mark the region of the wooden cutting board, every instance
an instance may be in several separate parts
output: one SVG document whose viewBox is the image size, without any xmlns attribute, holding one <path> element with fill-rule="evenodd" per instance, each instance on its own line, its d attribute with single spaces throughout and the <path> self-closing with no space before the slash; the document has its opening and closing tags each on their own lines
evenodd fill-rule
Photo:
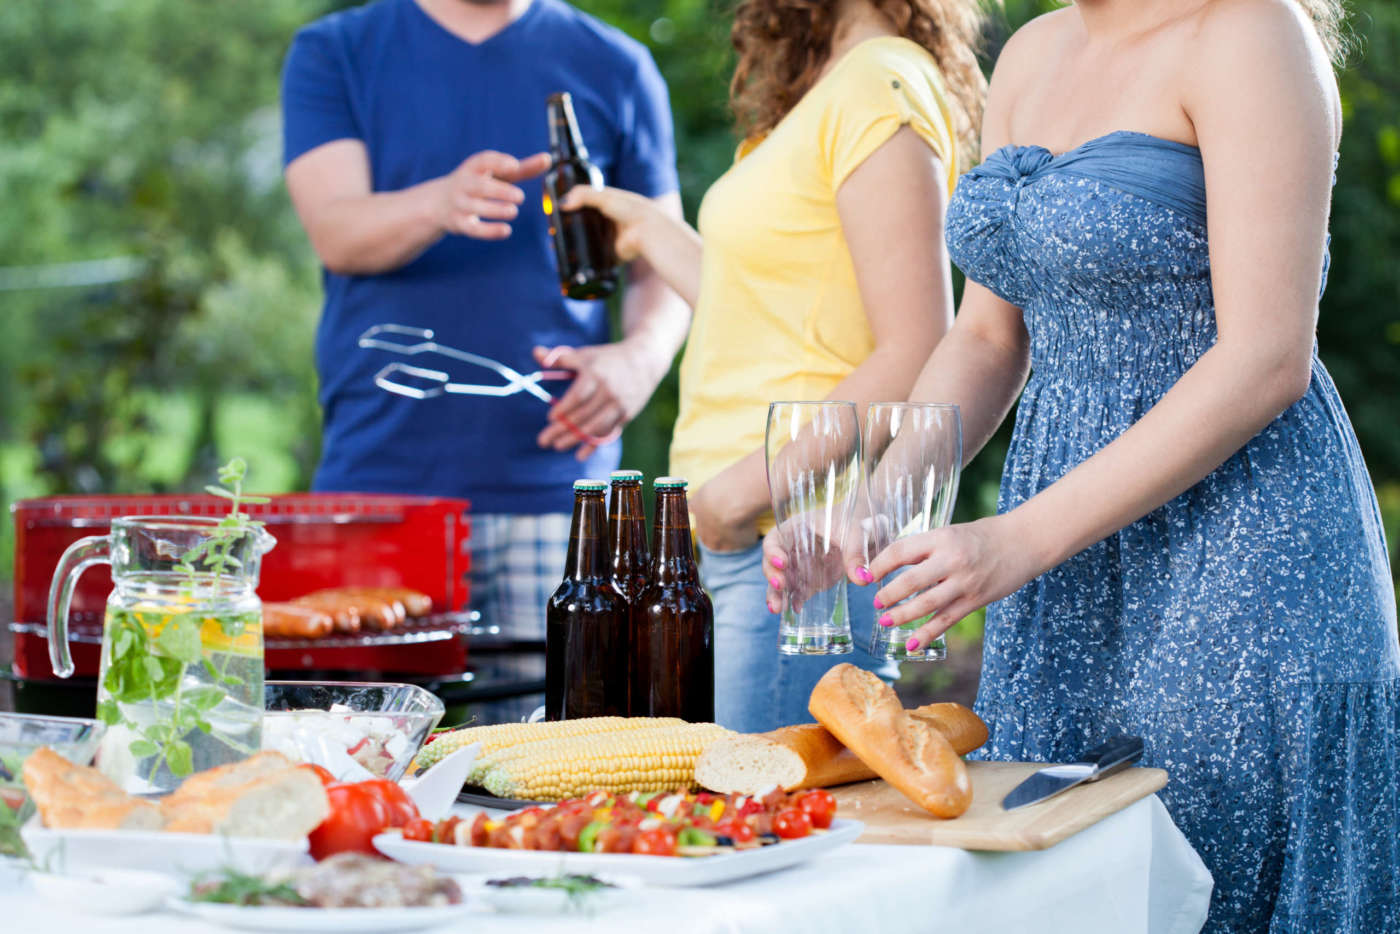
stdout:
<svg viewBox="0 0 1400 934">
<path fill-rule="evenodd" d="M 838 803 L 838 816 L 863 821 L 867 828 L 858 843 L 952 846 L 972 850 L 1022 851 L 1045 849 L 1165 786 L 1168 774 L 1162 769 L 1133 768 L 1093 783 L 1082 785 L 1040 803 L 1011 811 L 1001 810 L 1002 798 L 1023 780 L 1046 765 L 1042 763 L 967 762 L 974 797 L 968 812 L 950 821 L 932 817 L 881 779 L 832 789 Z"/>
</svg>

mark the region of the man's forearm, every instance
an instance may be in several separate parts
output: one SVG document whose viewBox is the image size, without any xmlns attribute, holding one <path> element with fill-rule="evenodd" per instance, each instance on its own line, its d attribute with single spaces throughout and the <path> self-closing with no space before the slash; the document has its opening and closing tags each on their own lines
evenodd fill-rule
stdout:
<svg viewBox="0 0 1400 934">
<path fill-rule="evenodd" d="M 392 271 L 409 263 L 442 237 L 444 229 L 438 211 L 441 198 L 436 189 L 443 180 L 434 179 L 399 191 L 346 197 L 325 204 L 317 213 L 315 223 L 308 232 L 314 248 L 323 263 L 330 271 L 344 275 L 370 275 Z"/>
<path fill-rule="evenodd" d="M 622 304 L 622 340 L 636 349 L 637 358 L 648 376 L 657 384 L 669 370 L 672 361 L 684 342 L 690 325 L 691 309 L 681 297 L 640 257 L 629 265 L 628 286 Z"/>
</svg>

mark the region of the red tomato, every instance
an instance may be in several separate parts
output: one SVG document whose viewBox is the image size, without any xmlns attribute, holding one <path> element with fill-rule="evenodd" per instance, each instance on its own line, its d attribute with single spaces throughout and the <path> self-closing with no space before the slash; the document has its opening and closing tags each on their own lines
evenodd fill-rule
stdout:
<svg viewBox="0 0 1400 934">
<path fill-rule="evenodd" d="M 335 776 L 327 769 L 319 765 L 313 764 L 304 764 L 302 767 L 312 771 L 320 780 L 324 787 L 338 782 Z"/>
<path fill-rule="evenodd" d="M 336 784 L 325 788 L 330 804 L 330 812 L 323 822 L 309 835 L 311 856 L 318 860 L 340 852 L 359 852 L 379 856 L 371 841 L 373 837 L 388 825 L 389 817 L 383 801 L 373 790 L 365 788 L 360 784 Z"/>
<path fill-rule="evenodd" d="M 824 789 L 814 789 L 801 794 L 797 797 L 796 804 L 809 818 L 813 827 L 823 829 L 830 828 L 836 809 L 836 800 L 830 792 Z"/>
<path fill-rule="evenodd" d="M 389 822 L 387 826 L 400 827 L 409 821 L 420 817 L 417 807 L 398 783 L 383 779 L 372 779 L 357 784 L 373 793 L 384 803 Z"/>
<path fill-rule="evenodd" d="M 632 852 L 638 854 L 660 856 L 674 856 L 676 849 L 676 837 L 669 829 L 662 827 L 640 831 L 633 844 Z"/>
<path fill-rule="evenodd" d="M 789 807 L 778 812 L 773 820 L 773 830 L 780 838 L 789 839 L 801 838 L 810 834 L 812 829 L 812 821 L 804 811 L 796 807 Z"/>
<path fill-rule="evenodd" d="M 749 843 L 756 839 L 756 834 L 752 826 L 741 818 L 730 818 L 719 823 L 715 828 L 716 834 L 729 837 L 737 844 Z"/>
<path fill-rule="evenodd" d="M 403 837 L 407 840 L 426 842 L 433 842 L 434 826 L 431 821 L 421 818 L 416 818 L 407 822 L 403 827 Z"/>
<path fill-rule="evenodd" d="M 759 813 L 763 811 L 764 807 L 761 801 L 755 798 L 748 798 L 740 808 L 738 812 L 740 816 L 747 816 Z"/>
</svg>

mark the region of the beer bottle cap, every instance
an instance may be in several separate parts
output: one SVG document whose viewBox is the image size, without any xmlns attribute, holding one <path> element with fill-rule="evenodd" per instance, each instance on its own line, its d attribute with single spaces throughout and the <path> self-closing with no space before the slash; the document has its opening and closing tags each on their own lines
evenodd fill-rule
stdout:
<svg viewBox="0 0 1400 934">
<path fill-rule="evenodd" d="M 625 469 L 612 471 L 609 478 L 613 481 L 641 481 L 643 478 L 643 474 L 640 470 Z"/>
<path fill-rule="evenodd" d="M 607 490 L 607 484 L 603 481 L 591 479 L 581 479 L 574 482 L 573 486 L 574 492 L 603 492 Z"/>
<path fill-rule="evenodd" d="M 656 489 L 686 489 L 688 482 L 685 478 L 668 476 L 656 478 L 653 482 Z"/>
</svg>

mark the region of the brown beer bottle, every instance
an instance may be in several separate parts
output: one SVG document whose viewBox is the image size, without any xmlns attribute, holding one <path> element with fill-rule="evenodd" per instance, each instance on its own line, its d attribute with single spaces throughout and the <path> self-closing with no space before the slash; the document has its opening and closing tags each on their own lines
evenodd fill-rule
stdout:
<svg viewBox="0 0 1400 934">
<path fill-rule="evenodd" d="M 712 604 L 701 586 L 693 552 L 684 479 L 667 477 L 655 479 L 656 501 L 652 551 L 651 579 L 640 599 L 641 628 L 634 646 L 633 680 L 633 704 L 636 715 L 679 717 L 690 722 L 711 722 L 714 718 L 714 631 Z"/>
<path fill-rule="evenodd" d="M 611 554 L 611 580 L 614 590 L 623 601 L 627 620 L 627 646 L 635 645 L 642 622 L 638 610 L 641 594 L 650 578 L 650 557 L 647 539 L 646 521 L 642 498 L 642 473 L 634 470 L 618 470 L 610 474 L 611 490 L 609 509 L 609 542 Z M 616 672 L 631 681 L 631 653 L 617 659 Z M 629 715 L 646 716 L 641 701 L 629 701 Z"/>
<path fill-rule="evenodd" d="M 611 586 L 604 498 L 608 486 L 600 481 L 581 480 L 574 483 L 575 501 L 564 578 L 546 606 L 546 719 L 555 720 L 627 714 L 628 679 L 618 673 L 618 659 L 626 653 L 626 608 Z"/>
<path fill-rule="evenodd" d="M 562 198 L 576 185 L 603 186 L 602 173 L 588 159 L 588 153 L 579 131 L 570 93 L 563 92 L 550 95 L 547 105 L 552 165 L 544 177 L 544 210 L 549 219 L 549 228 L 555 249 L 562 294 L 573 299 L 597 299 L 609 297 L 617 289 L 617 260 L 615 250 L 615 227 L 609 219 L 591 207 L 563 213 L 557 207 Z"/>
</svg>

